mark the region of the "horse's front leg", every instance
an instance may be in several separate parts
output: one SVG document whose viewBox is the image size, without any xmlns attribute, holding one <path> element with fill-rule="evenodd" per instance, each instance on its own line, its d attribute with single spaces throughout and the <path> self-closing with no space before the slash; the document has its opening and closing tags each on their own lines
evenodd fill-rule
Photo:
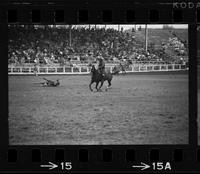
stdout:
<svg viewBox="0 0 200 174">
<path fill-rule="evenodd" d="M 90 90 L 93 91 L 91 87 L 91 86 L 93 83 L 93 81 L 91 81 L 89 85 Z"/>
<path fill-rule="evenodd" d="M 96 82 L 96 90 L 99 91 L 98 86 L 99 82 Z"/>
<path fill-rule="evenodd" d="M 99 88 L 100 91 L 101 89 L 101 88 L 103 85 L 104 81 L 102 79 L 101 84 Z"/>
</svg>

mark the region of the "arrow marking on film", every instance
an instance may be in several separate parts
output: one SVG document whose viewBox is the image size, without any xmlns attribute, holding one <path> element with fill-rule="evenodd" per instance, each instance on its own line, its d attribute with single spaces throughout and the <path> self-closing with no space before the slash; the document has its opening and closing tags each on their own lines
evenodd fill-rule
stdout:
<svg viewBox="0 0 200 174">
<path fill-rule="evenodd" d="M 141 165 L 134 165 L 131 167 L 137 168 L 141 168 L 141 170 L 144 170 L 150 168 L 150 166 L 146 164 L 141 162 Z"/>
<path fill-rule="evenodd" d="M 48 167 L 49 169 L 50 170 L 51 170 L 58 167 L 59 166 L 51 162 L 49 162 L 49 165 L 40 165 L 40 167 Z"/>
</svg>

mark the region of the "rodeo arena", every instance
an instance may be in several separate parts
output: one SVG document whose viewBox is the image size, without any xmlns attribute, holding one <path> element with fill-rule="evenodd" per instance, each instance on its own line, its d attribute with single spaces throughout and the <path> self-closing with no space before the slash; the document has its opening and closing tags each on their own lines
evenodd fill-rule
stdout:
<svg viewBox="0 0 200 174">
<path fill-rule="evenodd" d="M 8 25 L 8 43 L 9 117 L 9 144 L 14 145 L 119 145 L 152 144 L 188 144 L 189 113 L 188 84 L 189 80 L 188 71 L 188 25 Z"/>
</svg>

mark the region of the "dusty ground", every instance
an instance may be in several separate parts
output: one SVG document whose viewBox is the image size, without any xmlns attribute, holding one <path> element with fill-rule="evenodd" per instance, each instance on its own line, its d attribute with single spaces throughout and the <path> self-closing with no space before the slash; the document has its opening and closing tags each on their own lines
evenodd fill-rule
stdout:
<svg viewBox="0 0 200 174">
<path fill-rule="evenodd" d="M 29 76 L 9 76 L 9 136 L 10 144 L 31 145 L 50 145 L 60 144 L 64 145 L 75 144 L 166 144 L 188 144 L 188 74 L 179 74 L 147 75 L 140 75 L 114 76 L 112 83 L 112 88 L 105 92 L 90 92 L 88 85 L 90 80 L 90 76 L 48 76 L 49 79 L 55 79 L 59 78 L 61 81 L 61 86 L 57 87 L 42 87 L 36 82 L 43 82 L 42 76 L 37 77 Z"/>
</svg>

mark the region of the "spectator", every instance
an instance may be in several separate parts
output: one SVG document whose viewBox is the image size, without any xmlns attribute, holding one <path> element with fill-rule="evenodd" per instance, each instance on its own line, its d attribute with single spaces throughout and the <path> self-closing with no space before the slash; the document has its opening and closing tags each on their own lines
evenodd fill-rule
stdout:
<svg viewBox="0 0 200 174">
<path fill-rule="evenodd" d="M 118 60 L 125 59 L 123 60 L 142 61 L 155 61 L 158 59 L 162 59 L 164 60 L 169 58 L 169 54 L 168 52 L 172 51 L 177 55 L 182 56 L 186 55 L 187 51 L 183 44 L 176 37 L 170 38 L 167 43 L 163 42 L 162 45 L 162 50 L 157 51 L 153 48 L 146 54 L 144 47 L 141 42 L 136 40 L 135 34 L 137 31 L 129 33 L 126 33 L 123 26 L 120 31 L 108 28 L 109 29 L 101 28 L 83 28 L 77 27 L 71 29 L 71 42 L 69 40 L 69 35 L 67 34 L 70 30 L 69 28 L 52 28 L 49 26 L 41 27 L 35 26 L 29 26 L 27 27 L 18 25 L 20 26 L 9 26 L 9 42 L 8 51 L 9 63 L 16 63 L 33 62 L 36 58 L 38 64 L 43 62 L 50 65 L 54 63 L 58 62 L 63 65 L 69 57 L 79 56 L 81 61 L 87 61 L 94 62 L 98 55 L 102 55 L 108 63 L 113 60 Z M 138 30 L 142 30 L 140 26 Z"/>
</svg>

